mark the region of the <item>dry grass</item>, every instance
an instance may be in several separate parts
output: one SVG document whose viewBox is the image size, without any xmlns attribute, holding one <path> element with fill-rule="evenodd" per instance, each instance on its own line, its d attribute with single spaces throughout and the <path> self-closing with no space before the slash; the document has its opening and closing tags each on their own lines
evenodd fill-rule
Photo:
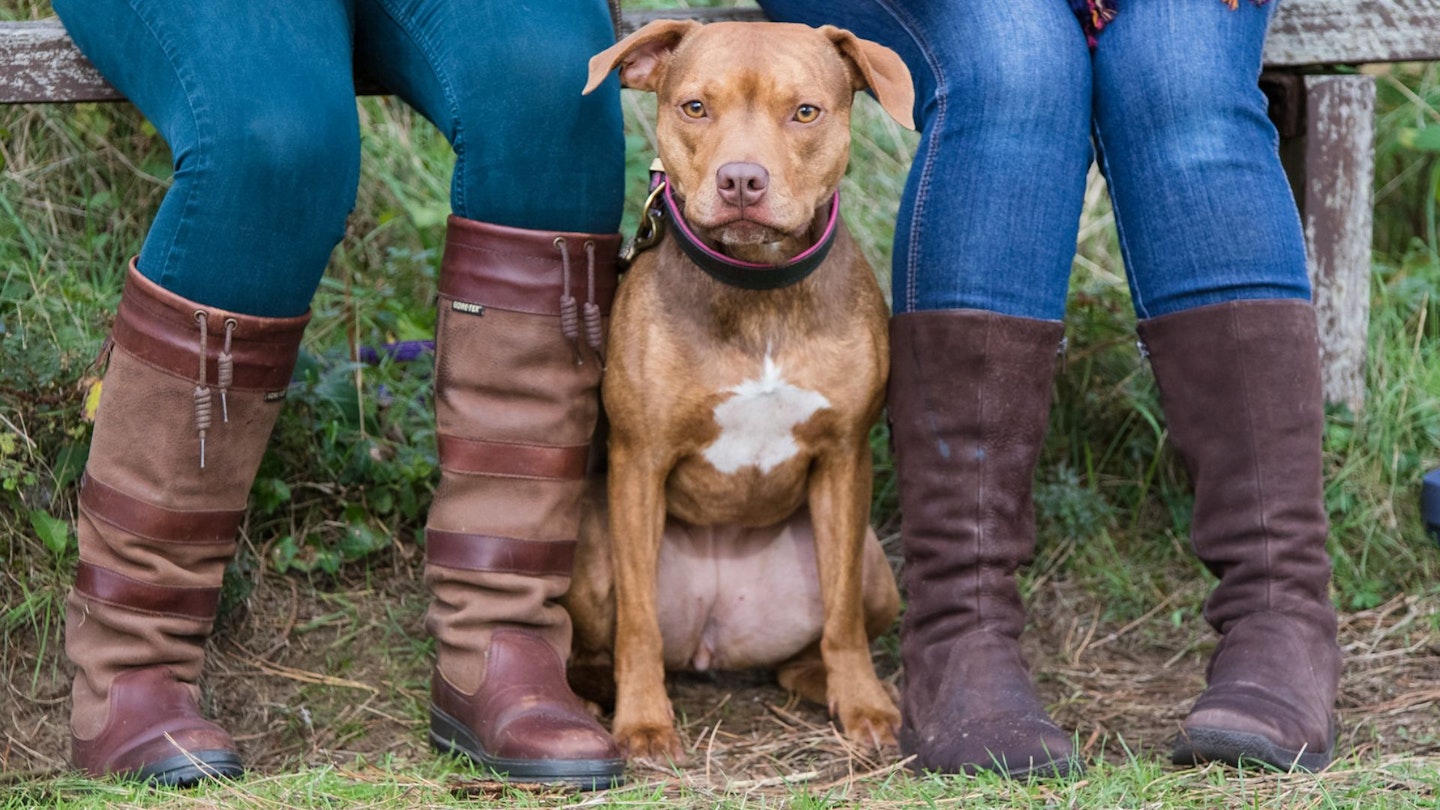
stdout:
<svg viewBox="0 0 1440 810">
<path fill-rule="evenodd" d="M 1326 806 L 1336 792 L 1381 776 L 1413 799 L 1436 786 L 1390 772 L 1440 766 L 1440 661 L 1439 596 L 1400 597 L 1372 610 L 1345 615 L 1340 630 L 1348 661 L 1340 700 L 1341 761 L 1317 779 L 1254 774 L 1239 783 L 1224 769 L 1197 772 L 1158 766 L 1190 702 L 1203 686 L 1203 662 L 1215 640 L 1207 627 L 1170 622 L 1170 607 L 1200 599 L 1202 585 L 1178 591 L 1141 619 L 1119 622 L 1102 619 L 1102 604 L 1070 582 L 1040 582 L 1031 597 L 1036 623 L 1027 637 L 1027 650 L 1057 719 L 1074 732 L 1095 773 L 1134 770 L 1170 782 L 1200 804 L 1232 804 L 1238 786 L 1284 783 L 1285 806 Z M 256 806 L 311 806 L 302 798 L 266 798 L 271 780 L 283 785 L 299 771 L 356 788 L 371 785 L 412 792 L 416 802 L 511 798 L 516 791 L 453 762 L 436 761 L 422 737 L 430 661 L 421 621 L 426 598 L 415 555 L 400 550 L 363 580 L 321 590 L 286 576 L 263 572 L 239 616 L 230 616 L 213 639 L 205 683 L 211 715 L 233 732 L 252 771 L 247 781 L 229 788 L 231 799 Z M 859 750 L 838 735 L 820 707 L 790 701 L 764 672 L 673 677 L 671 686 L 689 759 L 672 768 L 633 767 L 625 802 L 699 805 L 753 801 L 787 803 L 801 796 L 865 800 L 866 806 L 905 806 L 923 780 L 904 775 L 897 752 Z M 65 785 L 67 665 L 62 661 L 59 628 L 51 627 L 44 637 L 10 638 L 0 716 L 9 718 L 0 741 L 0 769 L 11 786 Z M 994 793 L 993 782 L 950 779 L 941 804 Z M 594 799 L 540 791 L 518 791 L 535 802 L 583 806 Z M 895 678 L 896 663 L 879 643 L 876 651 L 882 676 Z M 176 806 L 204 806 L 207 798 L 175 796 Z M 1068 795 L 1087 786 L 1084 781 L 1047 789 Z M 1048 790 L 1032 787 L 1026 802 Z M 1314 801 L 1291 793 L 1310 790 Z"/>
</svg>

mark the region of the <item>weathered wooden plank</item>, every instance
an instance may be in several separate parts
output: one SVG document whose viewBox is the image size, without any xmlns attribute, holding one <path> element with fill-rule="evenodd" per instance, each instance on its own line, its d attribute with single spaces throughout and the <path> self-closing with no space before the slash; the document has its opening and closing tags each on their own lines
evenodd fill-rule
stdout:
<svg viewBox="0 0 1440 810">
<path fill-rule="evenodd" d="M 1281 0 L 1267 40 L 1264 56 L 1267 67 L 1299 67 L 1376 62 L 1419 61 L 1440 61 L 1440 0 Z"/>
<path fill-rule="evenodd" d="M 76 48 L 58 19 L 50 18 L 36 21 L 0 22 L 0 104 L 100 101 L 122 101 L 124 97 L 101 77 L 92 64 Z M 621 33 L 628 34 L 654 19 L 688 16 L 707 22 L 726 20 L 764 20 L 763 14 L 756 8 L 731 8 L 727 9 L 678 9 L 670 11 L 644 11 L 624 12 L 621 21 Z M 382 92 L 380 88 L 361 82 L 362 93 Z"/>
<path fill-rule="evenodd" d="M 620 28 L 622 36 L 631 33 L 652 20 L 661 19 L 693 18 L 705 22 L 732 21 L 764 21 L 766 16 L 757 8 L 749 7 L 737 8 L 648 10 L 642 11 L 626 11 L 622 13 Z"/>
<path fill-rule="evenodd" d="M 91 63 L 78 51 L 57 19 L 46 19 L 37 21 L 0 23 L 0 103 L 17 103 L 63 101 L 100 101 L 123 100 L 122 96 L 100 77 Z"/>
<path fill-rule="evenodd" d="M 1284 0 L 1279 3 L 1267 40 L 1264 57 L 1267 68 L 1294 68 L 1383 62 L 1440 60 L 1440 0 Z M 759 20 L 765 18 L 756 8 L 688 9 L 624 12 L 621 31 L 628 34 L 650 20 L 685 16 L 707 21 L 730 20 Z"/>
<path fill-rule="evenodd" d="M 1391 61 L 1440 60 L 1440 0 L 1284 0 L 1278 8 L 1265 51 L 1267 67 L 1278 68 Z M 0 103 L 114 100 L 121 98 L 77 51 L 56 19 L 0 23 Z M 677 9 L 623 12 L 621 31 L 627 34 L 650 20 L 668 17 L 690 17 L 707 21 L 763 18 L 756 7 L 717 9 Z"/>
<path fill-rule="evenodd" d="M 1363 408 L 1365 395 L 1365 362 L 1368 327 L 1373 211 L 1375 80 L 1368 75 L 1305 76 L 1308 116 L 1304 156 L 1305 176 L 1303 210 L 1308 264 L 1320 328 L 1324 390 L 1327 402 L 1343 403 L 1357 413 Z"/>
</svg>

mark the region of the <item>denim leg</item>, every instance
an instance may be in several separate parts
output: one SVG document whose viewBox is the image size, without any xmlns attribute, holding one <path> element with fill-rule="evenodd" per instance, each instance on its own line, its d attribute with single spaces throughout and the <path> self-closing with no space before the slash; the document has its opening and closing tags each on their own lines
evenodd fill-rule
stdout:
<svg viewBox="0 0 1440 810">
<path fill-rule="evenodd" d="M 141 273 L 168 290 L 196 302 L 247 314 L 275 317 L 292 316 L 305 312 L 354 201 L 359 172 L 358 131 L 351 67 L 349 4 L 338 0 L 205 0 L 58 0 L 53 5 L 81 50 L 149 119 L 172 148 L 175 176 L 146 238 L 137 264 Z"/>
<path fill-rule="evenodd" d="M 1293 197 L 1278 157 L 1278 136 L 1266 113 L 1266 99 L 1257 86 L 1265 31 L 1275 6 L 1242 2 L 1235 11 L 1214 0 L 1150 0 L 1126 3 L 1113 23 L 1102 32 L 1094 58 L 1095 136 L 1110 189 L 1136 312 L 1142 319 L 1240 298 L 1309 298 L 1302 231 Z"/>
<path fill-rule="evenodd" d="M 623 202 L 624 147 L 618 81 L 613 77 L 589 96 L 582 96 L 589 58 L 615 41 L 605 0 L 552 0 L 543 4 L 500 3 L 489 0 L 357 0 L 356 57 L 366 69 L 432 121 L 450 140 L 457 157 L 452 184 L 452 209 L 460 217 L 519 228 L 604 233 L 618 230 Z"/>
<path fill-rule="evenodd" d="M 987 3 L 900 2 L 896 0 L 851 0 L 829 4 L 807 0 L 762 0 L 771 18 L 818 24 L 831 23 L 895 49 L 910 66 L 917 87 L 916 118 L 922 134 L 898 215 L 893 271 L 893 306 L 896 311 L 973 308 L 1026 317 L 1054 319 L 1062 318 L 1090 159 L 1090 66 L 1084 36 L 1066 0 L 1010 0 Z"/>
</svg>

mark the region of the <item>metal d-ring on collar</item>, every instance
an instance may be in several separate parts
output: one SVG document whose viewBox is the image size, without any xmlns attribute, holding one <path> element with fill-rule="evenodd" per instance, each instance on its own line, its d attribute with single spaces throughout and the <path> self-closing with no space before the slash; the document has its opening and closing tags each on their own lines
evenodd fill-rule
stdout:
<svg viewBox="0 0 1440 810">
<path fill-rule="evenodd" d="M 652 170 L 651 190 L 647 197 L 642 210 L 642 219 L 637 227 L 635 236 L 625 244 L 620 252 L 619 261 L 622 269 L 628 268 L 638 254 L 653 247 L 659 243 L 664 233 L 663 208 L 660 204 L 660 195 L 668 185 L 662 173 Z"/>
<path fill-rule="evenodd" d="M 689 259 L 710 276 L 727 285 L 748 290 L 771 290 L 793 285 L 808 277 L 824 261 L 833 243 L 839 220 L 839 195 L 838 190 L 832 197 L 825 229 L 817 242 L 789 261 L 778 265 L 769 265 L 742 261 L 724 255 L 703 244 L 684 221 L 663 172 L 653 188 L 645 206 L 645 218 L 637 232 L 631 256 L 657 243 L 662 233 L 664 219 L 669 218 L 675 225 L 676 242 Z"/>
</svg>

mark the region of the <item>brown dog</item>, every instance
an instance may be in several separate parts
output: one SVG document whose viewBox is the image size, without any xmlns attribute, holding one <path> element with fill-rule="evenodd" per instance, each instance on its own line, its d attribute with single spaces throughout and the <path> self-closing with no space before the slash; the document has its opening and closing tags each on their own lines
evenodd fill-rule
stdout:
<svg viewBox="0 0 1440 810">
<path fill-rule="evenodd" d="M 887 309 L 871 269 L 836 216 L 838 186 L 848 161 L 852 94 L 868 88 L 895 119 L 910 127 L 913 92 L 908 71 L 894 52 L 838 29 L 778 24 L 657 21 L 591 59 L 588 92 L 618 65 L 623 85 L 657 93 L 659 152 L 669 179 L 661 194 L 665 236 L 635 260 L 615 299 L 603 396 L 609 419 L 609 533 L 598 515 L 586 521 L 568 602 L 575 620 L 577 661 L 613 652 L 616 698 L 613 733 L 633 758 L 681 758 L 663 668 L 779 667 L 782 685 L 828 706 L 850 739 L 878 745 L 894 743 L 900 712 L 874 671 L 867 642 L 894 621 L 899 605 L 895 582 L 867 520 L 872 482 L 868 431 L 880 414 L 887 371 Z"/>
</svg>

